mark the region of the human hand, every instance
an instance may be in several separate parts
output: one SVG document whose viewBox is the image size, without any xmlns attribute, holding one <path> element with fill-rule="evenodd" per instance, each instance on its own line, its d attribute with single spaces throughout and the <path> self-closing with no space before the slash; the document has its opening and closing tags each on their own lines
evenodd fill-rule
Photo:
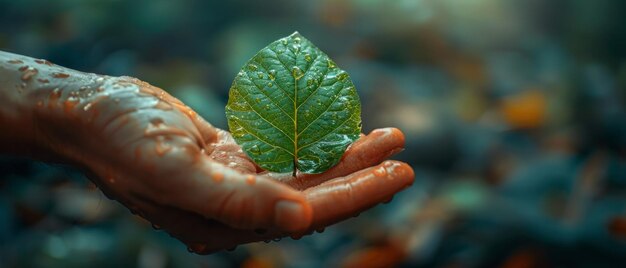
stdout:
<svg viewBox="0 0 626 268">
<path fill-rule="evenodd" d="M 411 168 L 404 163 L 393 161 L 380 162 L 403 148 L 404 137 L 400 131 L 392 128 L 376 130 L 360 139 L 349 148 L 338 165 L 321 174 L 298 174 L 295 178 L 288 174 L 271 174 L 260 169 L 243 153 L 228 132 L 214 128 L 191 109 L 164 91 L 139 80 L 127 77 L 110 77 L 86 74 L 20 56 L 16 69 L 28 66 L 38 69 L 27 81 L 28 97 L 32 104 L 36 131 L 44 133 L 36 138 L 39 144 L 57 156 L 84 169 L 89 176 L 110 198 L 118 200 L 133 211 L 187 244 L 192 251 L 202 253 L 231 248 L 241 244 L 290 236 L 296 238 L 350 217 L 389 199 L 396 193 L 411 184 L 414 176 Z"/>
</svg>

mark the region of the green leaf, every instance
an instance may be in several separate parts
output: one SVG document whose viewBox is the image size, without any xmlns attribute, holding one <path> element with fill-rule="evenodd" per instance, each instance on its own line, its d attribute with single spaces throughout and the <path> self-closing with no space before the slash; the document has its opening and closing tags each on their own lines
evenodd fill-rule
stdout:
<svg viewBox="0 0 626 268">
<path fill-rule="evenodd" d="M 236 77 L 230 89 L 229 99 L 226 109 L 228 124 L 233 137 L 251 159 L 264 169 L 273 172 L 295 172 L 296 168 L 305 173 L 320 173 L 337 164 L 349 144 L 358 139 L 361 131 L 360 102 L 355 88 L 347 73 L 339 68 L 328 56 L 297 32 L 290 36 L 277 40 L 261 50 L 245 64 Z"/>
</svg>

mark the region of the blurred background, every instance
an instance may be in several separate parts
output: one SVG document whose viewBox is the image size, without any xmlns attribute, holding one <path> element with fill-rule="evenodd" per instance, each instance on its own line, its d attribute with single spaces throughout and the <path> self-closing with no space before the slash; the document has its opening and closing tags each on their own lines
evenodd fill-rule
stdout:
<svg viewBox="0 0 626 268">
<path fill-rule="evenodd" d="M 185 246 L 104 196 L 82 174 L 71 168 L 5 156 L 0 161 L 0 267 L 394 267 L 613 267 L 626 265 L 626 14 L 626 1 L 596 0 L 433 0 L 253 1 L 77 0 L 0 0 L 0 49 L 39 58 L 81 71 L 137 77 L 169 91 L 218 127 L 226 128 L 224 110 L 229 86 L 241 66 L 268 43 L 298 30 L 349 72 L 363 101 L 363 131 L 390 126 L 401 128 L 407 136 L 406 150 L 396 158 L 410 163 L 416 171 L 416 183 L 386 204 L 311 236 L 298 240 L 250 244 L 233 250 L 203 257 L 188 253 Z"/>
</svg>

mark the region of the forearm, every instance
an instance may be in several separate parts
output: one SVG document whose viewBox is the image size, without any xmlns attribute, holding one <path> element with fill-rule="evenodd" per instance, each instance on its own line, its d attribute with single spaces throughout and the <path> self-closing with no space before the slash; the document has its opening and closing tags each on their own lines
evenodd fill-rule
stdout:
<svg viewBox="0 0 626 268">
<path fill-rule="evenodd" d="M 80 109 L 85 109 L 84 105 L 89 102 L 83 101 L 93 95 L 103 78 L 94 74 L 87 74 L 52 64 L 47 61 L 0 51 L 0 130 L 0 153 L 7 153 L 18 154 L 55 161 L 66 161 L 66 152 L 82 131 L 75 122 L 89 114 L 85 111 L 83 115 L 76 112 Z"/>
<path fill-rule="evenodd" d="M 47 61 L 0 51 L 0 130 L 0 152 L 28 155 L 39 159 L 87 165 L 97 162 L 98 156 L 102 151 L 119 149 L 133 141 L 142 138 L 142 132 L 135 129 L 148 127 L 152 119 L 150 110 L 163 110 L 178 114 L 182 112 L 191 118 L 196 116 L 188 107 L 162 90 L 134 78 L 126 77 L 114 77 L 84 73 L 56 65 Z M 114 147 L 119 146 L 120 148 L 102 148 L 103 143 Z"/>
</svg>

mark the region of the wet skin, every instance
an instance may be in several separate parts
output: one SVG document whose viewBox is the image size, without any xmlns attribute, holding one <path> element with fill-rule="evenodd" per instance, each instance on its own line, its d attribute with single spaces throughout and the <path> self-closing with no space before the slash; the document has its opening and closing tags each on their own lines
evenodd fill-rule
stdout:
<svg viewBox="0 0 626 268">
<path fill-rule="evenodd" d="M 110 198 L 119 201 L 135 213 L 187 244 L 190 250 L 202 254 L 235 247 L 241 244 L 290 236 L 297 238 L 353 216 L 391 198 L 396 193 L 412 184 L 414 177 L 413 170 L 405 163 L 385 159 L 400 151 L 404 145 L 404 135 L 396 128 L 377 129 L 362 137 L 348 148 L 340 163 L 322 174 L 272 174 L 258 168 L 242 151 L 228 132 L 215 128 L 180 101 L 161 89 L 132 77 L 113 77 L 84 73 L 62 67 L 46 61 L 0 51 L 0 152 L 27 155 L 44 161 L 68 163 L 80 168 Z"/>
</svg>

